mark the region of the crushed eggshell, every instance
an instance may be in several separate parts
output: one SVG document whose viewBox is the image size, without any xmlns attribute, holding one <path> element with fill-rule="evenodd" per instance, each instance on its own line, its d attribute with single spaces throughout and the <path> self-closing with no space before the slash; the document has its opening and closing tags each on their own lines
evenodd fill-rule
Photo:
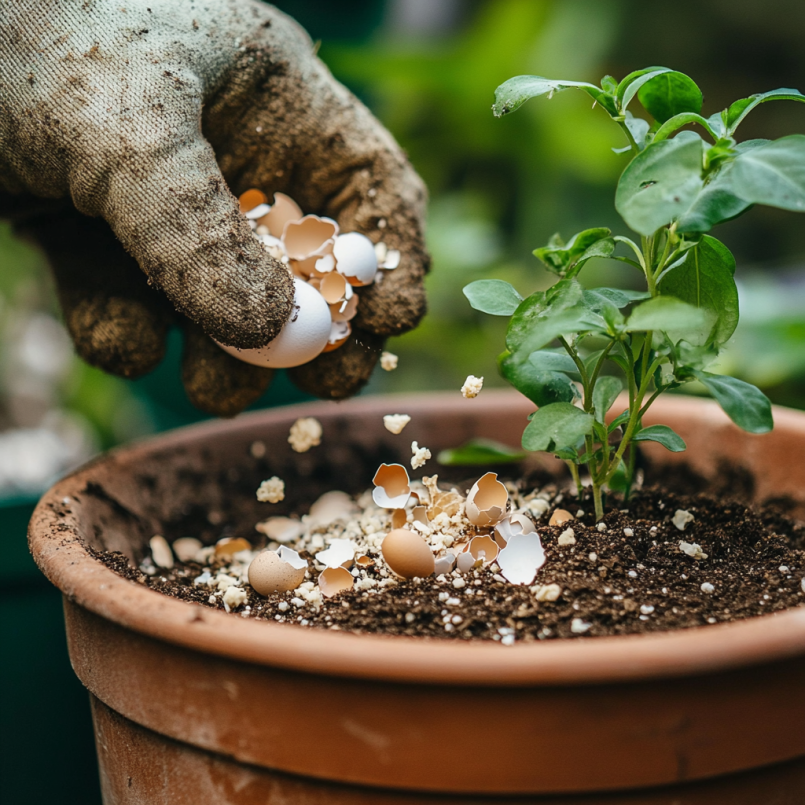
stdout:
<svg viewBox="0 0 805 805">
<path fill-rule="evenodd" d="M 467 517 L 474 525 L 481 527 L 493 526 L 504 517 L 508 503 L 508 492 L 504 484 L 499 481 L 497 474 L 489 472 L 480 478 L 471 488 L 466 498 L 465 509 Z"/>
<path fill-rule="evenodd" d="M 257 189 L 249 189 L 239 196 L 239 205 L 241 213 L 246 213 L 261 205 L 265 204 L 268 199 L 265 193 Z"/>
<path fill-rule="evenodd" d="M 333 248 L 333 255 L 336 261 L 337 271 L 341 274 L 354 286 L 363 286 L 371 284 L 374 280 L 379 266 L 374 244 L 363 234 L 356 232 L 351 232 L 336 236 Z"/>
<path fill-rule="evenodd" d="M 462 573 L 466 573 L 475 566 L 477 560 L 470 552 L 461 552 L 456 558 L 456 569 Z"/>
<path fill-rule="evenodd" d="M 321 423 L 314 417 L 300 417 L 292 424 L 288 438 L 288 442 L 294 451 L 300 453 L 306 452 L 321 443 L 322 431 Z"/>
<path fill-rule="evenodd" d="M 381 355 L 380 362 L 381 368 L 385 371 L 390 372 L 396 369 L 398 365 L 398 356 L 395 354 L 384 350 Z"/>
<path fill-rule="evenodd" d="M 162 568 L 169 569 L 173 568 L 174 564 L 174 557 L 170 546 L 163 536 L 159 535 L 155 535 L 149 541 L 152 559 L 155 565 Z"/>
<path fill-rule="evenodd" d="M 456 561 L 455 555 L 449 552 L 444 555 L 436 558 L 434 562 L 434 574 L 437 576 L 449 573 L 452 569 Z"/>
<path fill-rule="evenodd" d="M 275 193 L 274 202 L 268 213 L 257 221 L 258 226 L 265 226 L 271 236 L 281 240 L 287 223 L 300 220 L 304 216 L 301 208 L 288 196 L 282 193 Z"/>
<path fill-rule="evenodd" d="M 672 519 L 674 525 L 679 531 L 684 531 L 687 525 L 695 519 L 693 514 L 688 511 L 679 509 L 675 513 Z"/>
<path fill-rule="evenodd" d="M 372 494 L 374 502 L 381 508 L 399 509 L 404 508 L 410 497 L 411 493 L 409 477 L 404 466 L 397 464 L 382 464 L 375 475 L 373 481 L 375 487 Z"/>
<path fill-rule="evenodd" d="M 284 228 L 282 238 L 286 251 L 290 260 L 302 261 L 313 256 L 322 256 L 332 250 L 338 230 L 338 226 L 334 220 L 309 214 L 296 221 L 288 221 Z"/>
<path fill-rule="evenodd" d="M 549 525 L 553 526 L 562 524 L 574 519 L 574 517 L 569 511 L 562 509 L 556 509 L 551 516 L 549 520 Z"/>
<path fill-rule="evenodd" d="M 263 481 L 256 492 L 257 500 L 261 502 L 277 503 L 283 500 L 285 496 L 284 492 L 285 486 L 283 481 L 275 475 L 269 479 Z"/>
<path fill-rule="evenodd" d="M 414 470 L 418 469 L 425 465 L 428 460 L 432 457 L 431 451 L 427 448 L 423 447 L 420 448 L 417 441 L 413 441 L 411 447 L 412 452 L 411 465 Z"/>
<path fill-rule="evenodd" d="M 404 527 L 407 522 L 407 511 L 401 508 L 392 510 L 392 516 L 391 521 L 392 529 L 396 529 Z"/>
<path fill-rule="evenodd" d="M 198 553 L 203 546 L 200 540 L 192 537 L 183 537 L 176 540 L 172 543 L 173 554 L 182 562 L 194 561 Z"/>
<path fill-rule="evenodd" d="M 297 539 L 303 532 L 303 525 L 300 521 L 286 517 L 273 517 L 259 523 L 255 526 L 255 530 L 265 535 L 271 540 L 281 543 L 290 543 Z"/>
<path fill-rule="evenodd" d="M 354 579 L 350 572 L 342 567 L 328 567 L 318 576 L 318 585 L 322 596 L 329 598 L 333 597 L 339 593 L 353 588 L 354 583 Z"/>
<path fill-rule="evenodd" d="M 411 420 L 410 415 L 400 414 L 394 414 L 392 415 L 386 415 L 383 417 L 384 427 L 390 432 L 398 435 Z"/>
<path fill-rule="evenodd" d="M 373 558 L 367 555 L 363 555 L 358 557 L 355 561 L 356 564 L 362 568 L 367 568 L 373 566 L 375 562 Z"/>
<path fill-rule="evenodd" d="M 499 550 L 499 546 L 491 536 L 477 536 L 470 541 L 467 550 L 475 559 L 477 563 L 487 564 L 491 564 L 497 557 Z"/>
<path fill-rule="evenodd" d="M 466 399 L 476 398 L 483 388 L 484 377 L 477 377 L 473 375 L 469 375 L 461 388 L 461 393 Z"/>
<path fill-rule="evenodd" d="M 262 551 L 253 559 L 248 568 L 248 581 L 258 594 L 265 596 L 275 592 L 285 592 L 295 589 L 303 581 L 308 563 L 299 556 L 297 552 L 281 546 L 282 555 L 272 551 Z"/>
<path fill-rule="evenodd" d="M 341 567 L 348 568 L 352 564 L 357 548 L 351 539 L 333 539 L 330 543 L 330 547 L 316 554 L 315 560 L 330 568 Z"/>
<path fill-rule="evenodd" d="M 381 551 L 384 559 L 393 572 L 404 578 L 424 578 L 433 574 L 435 563 L 433 552 L 427 542 L 420 536 L 413 532 L 406 529 L 394 529 L 386 535 L 381 545 Z"/>
<path fill-rule="evenodd" d="M 535 532 L 536 528 L 532 520 L 524 514 L 516 512 L 509 515 L 496 524 L 495 529 L 495 539 L 501 547 L 505 547 L 508 541 L 515 535 L 531 533 Z"/>
<path fill-rule="evenodd" d="M 497 557 L 497 563 L 500 568 L 500 573 L 510 582 L 514 584 L 531 584 L 537 572 L 547 560 L 539 535 L 535 533 L 515 535 L 510 539 L 505 548 L 501 550 Z"/>
</svg>

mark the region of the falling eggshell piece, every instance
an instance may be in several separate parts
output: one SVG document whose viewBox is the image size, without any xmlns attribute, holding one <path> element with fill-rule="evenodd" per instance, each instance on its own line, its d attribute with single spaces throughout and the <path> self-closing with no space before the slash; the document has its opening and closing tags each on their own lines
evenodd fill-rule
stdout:
<svg viewBox="0 0 805 805">
<path fill-rule="evenodd" d="M 277 337 L 264 347 L 252 349 L 239 349 L 235 347 L 219 344 L 226 352 L 247 363 L 270 368 L 288 368 L 303 365 L 319 355 L 328 343 L 332 325 L 329 307 L 319 292 L 309 284 L 298 278 L 294 278 L 295 295 L 293 311 Z"/>
<path fill-rule="evenodd" d="M 473 485 L 468 494 L 465 507 L 467 518 L 476 526 L 483 527 L 495 525 L 505 514 L 508 501 L 508 493 L 504 484 L 497 480 L 497 473 L 487 473 Z"/>
<path fill-rule="evenodd" d="M 201 541 L 192 537 L 185 537 L 175 540 L 172 544 L 173 552 L 180 561 L 185 562 L 193 561 L 198 552 L 202 547 Z"/>
<path fill-rule="evenodd" d="M 313 526 L 327 526 L 337 520 L 344 520 L 348 519 L 357 512 L 357 507 L 352 498 L 343 491 L 334 490 L 325 493 L 314 502 L 309 509 L 308 518 L 309 524 Z"/>
<path fill-rule="evenodd" d="M 251 550 L 251 546 L 249 542 L 243 538 L 225 538 L 216 542 L 215 549 L 215 555 L 220 558 L 225 557 L 230 557 L 241 551 L 247 550 Z"/>
<path fill-rule="evenodd" d="M 250 584 L 258 594 L 265 596 L 275 592 L 284 592 L 295 589 L 303 581 L 307 563 L 300 559 L 305 564 L 299 568 L 286 559 L 293 557 L 282 558 L 279 554 L 272 551 L 263 551 L 257 555 L 248 567 L 248 578 Z"/>
<path fill-rule="evenodd" d="M 407 521 L 407 514 L 406 510 L 401 508 L 393 510 L 391 520 L 392 529 L 398 529 L 404 527 Z"/>
<path fill-rule="evenodd" d="M 373 491 L 373 500 L 380 508 L 400 509 L 404 508 L 410 498 L 411 492 L 408 473 L 403 465 L 395 464 L 382 464 L 378 470 L 373 480 L 375 487 Z"/>
<path fill-rule="evenodd" d="M 502 575 L 510 582 L 514 584 L 531 584 L 537 572 L 545 562 L 546 558 L 544 549 L 537 533 L 514 535 L 509 541 L 504 549 L 498 554 L 497 561 Z"/>
<path fill-rule="evenodd" d="M 298 221 L 289 221 L 284 228 L 282 239 L 287 253 L 290 259 L 302 261 L 314 255 L 322 256 L 333 248 L 333 241 L 338 231 L 338 226 L 334 221 L 314 215 L 307 215 Z"/>
<path fill-rule="evenodd" d="M 336 270 L 348 279 L 351 284 L 357 286 L 364 286 L 372 283 L 378 270 L 378 261 L 374 245 L 365 235 L 357 232 L 351 232 L 337 236 L 332 250 L 336 261 Z"/>
<path fill-rule="evenodd" d="M 304 216 L 300 207 L 288 196 L 282 193 L 276 193 L 274 196 L 274 203 L 267 214 L 258 220 L 258 224 L 267 227 L 270 234 L 276 238 L 281 238 L 286 224 L 292 221 L 298 221 Z"/>
<path fill-rule="evenodd" d="M 255 530 L 263 534 L 272 540 L 282 543 L 292 542 L 302 534 L 303 528 L 302 524 L 297 520 L 285 517 L 275 517 L 259 523 L 255 526 Z"/>
<path fill-rule="evenodd" d="M 491 564 L 495 559 L 498 553 L 499 548 L 495 540 L 488 536 L 480 536 L 472 539 L 470 542 L 467 551 L 474 557 L 476 561 L 480 561 L 486 564 Z"/>
<path fill-rule="evenodd" d="M 172 552 L 170 546 L 163 536 L 155 535 L 149 541 L 152 559 L 156 566 L 166 569 L 171 569 L 174 565 L 174 557 Z"/>
<path fill-rule="evenodd" d="M 549 520 L 549 525 L 553 526 L 556 525 L 560 525 L 574 519 L 574 516 L 566 510 L 562 509 L 556 509 L 551 516 Z"/>
<path fill-rule="evenodd" d="M 404 578 L 409 579 L 417 577 L 424 578 L 431 575 L 434 570 L 435 562 L 432 550 L 422 537 L 409 530 L 400 528 L 393 530 L 387 534 L 381 545 L 381 551 L 384 559 L 393 572 Z"/>
<path fill-rule="evenodd" d="M 239 205 L 241 213 L 246 213 L 263 204 L 267 203 L 268 199 L 265 193 L 257 189 L 251 188 L 239 196 Z"/>
<path fill-rule="evenodd" d="M 341 592 L 351 589 L 354 584 L 354 579 L 350 572 L 342 567 L 327 567 L 320 575 L 318 579 L 318 584 L 322 595 L 327 598 L 331 598 Z"/>
</svg>

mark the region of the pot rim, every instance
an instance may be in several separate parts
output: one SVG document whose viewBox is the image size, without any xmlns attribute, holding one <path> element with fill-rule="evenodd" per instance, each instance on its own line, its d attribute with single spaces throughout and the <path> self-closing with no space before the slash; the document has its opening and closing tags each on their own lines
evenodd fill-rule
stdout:
<svg viewBox="0 0 805 805">
<path fill-rule="evenodd" d="M 175 599 L 125 579 L 92 557 L 78 536 L 75 515 L 64 510 L 63 499 L 80 493 L 98 465 L 131 461 L 142 453 L 195 443 L 206 435 L 247 431 L 303 416 L 326 418 L 375 411 L 377 395 L 341 403 L 325 402 L 290 406 L 249 414 L 227 422 L 214 421 L 189 426 L 116 449 L 87 463 L 55 484 L 39 501 L 29 527 L 29 545 L 35 561 L 46 576 L 71 601 L 112 622 L 161 641 L 234 660 L 316 674 L 386 681 L 490 687 L 582 685 L 693 676 L 777 661 L 805 653 L 805 608 L 797 608 L 736 622 L 645 634 L 546 641 L 506 646 L 490 641 L 470 642 L 324 631 L 244 618 Z M 652 414 L 675 410 L 690 414 L 704 406 L 709 420 L 724 416 L 713 401 L 678 396 L 656 402 Z M 429 409 L 437 399 L 454 399 L 454 392 L 386 395 L 382 399 L 412 414 Z M 805 433 L 805 414 L 775 406 L 775 424 Z M 512 392 L 488 390 L 478 403 L 479 414 L 512 397 Z"/>
</svg>

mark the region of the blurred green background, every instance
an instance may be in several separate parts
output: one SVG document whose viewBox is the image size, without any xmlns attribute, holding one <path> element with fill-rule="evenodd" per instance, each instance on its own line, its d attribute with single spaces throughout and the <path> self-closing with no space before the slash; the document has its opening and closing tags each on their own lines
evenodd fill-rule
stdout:
<svg viewBox="0 0 805 805">
<path fill-rule="evenodd" d="M 626 231 L 613 209 L 614 186 L 624 160 L 610 149 L 623 145 L 617 128 L 579 92 L 531 102 L 515 115 L 496 121 L 490 111 L 495 86 L 513 75 L 528 73 L 596 82 L 607 72 L 618 78 L 639 67 L 658 63 L 690 74 L 705 91 L 705 114 L 716 112 L 735 99 L 780 86 L 805 88 L 805 4 L 797 0 L 678 0 L 673 4 L 607 0 L 289 0 L 277 4 L 307 27 L 334 73 L 367 103 L 401 143 L 430 188 L 429 242 L 435 267 L 427 282 L 430 313 L 418 330 L 388 343 L 401 360 L 395 373 L 377 372 L 365 393 L 459 388 L 467 374 L 484 375 L 488 386 L 500 385 L 494 359 L 502 347 L 504 322 L 473 313 L 460 291 L 466 282 L 485 276 L 509 280 L 524 294 L 551 282 L 530 252 L 557 231 L 566 237 L 591 225 Z M 58 475 L 96 451 L 129 439 L 203 418 L 186 403 L 179 381 L 177 333 L 164 364 L 150 376 L 133 383 L 109 377 L 75 359 L 61 325 L 43 258 L 0 222 L 0 534 L 6 559 L 0 603 L 3 645 L 15 647 L 3 663 L 0 798 L 7 803 L 99 802 L 85 694 L 67 667 L 58 595 L 37 573 L 25 551 L 24 524 L 37 495 Z M 757 384 L 777 403 L 805 408 L 805 219 L 761 206 L 719 231 L 737 258 L 743 320 L 721 362 L 721 369 Z M 741 128 L 742 137 L 776 137 L 805 130 L 805 107 L 783 103 L 763 105 Z M 585 273 L 588 285 L 632 282 L 631 268 L 604 261 Z M 282 376 L 255 408 L 302 399 Z M 55 764 L 50 776 L 35 773 L 44 752 Z"/>
</svg>

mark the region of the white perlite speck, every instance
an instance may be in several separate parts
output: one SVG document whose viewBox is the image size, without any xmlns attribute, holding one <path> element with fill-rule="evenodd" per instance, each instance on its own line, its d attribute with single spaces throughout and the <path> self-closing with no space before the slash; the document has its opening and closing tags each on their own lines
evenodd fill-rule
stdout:
<svg viewBox="0 0 805 805">
<path fill-rule="evenodd" d="M 385 371 L 389 372 L 395 370 L 398 365 L 398 357 L 396 354 L 386 351 L 381 354 L 380 362 L 381 368 Z"/>
<path fill-rule="evenodd" d="M 640 610 L 641 614 L 646 616 L 651 614 L 655 611 L 655 607 L 651 605 L 641 605 Z"/>
<path fill-rule="evenodd" d="M 465 398 L 469 399 L 477 397 L 483 387 L 484 378 L 470 375 L 466 379 L 464 384 L 461 388 L 461 393 Z"/>
<path fill-rule="evenodd" d="M 689 543 L 681 540 L 679 544 L 680 551 L 697 560 L 708 559 L 708 554 L 703 552 L 701 546 L 697 543 Z"/>
<path fill-rule="evenodd" d="M 312 447 L 317 446 L 321 443 L 322 431 L 322 427 L 319 421 L 313 417 L 307 417 L 305 418 L 299 418 L 295 421 L 290 430 L 288 441 L 294 451 L 300 453 L 306 452 Z"/>
<path fill-rule="evenodd" d="M 155 535 L 149 541 L 153 562 L 159 567 L 166 569 L 171 569 L 174 565 L 174 558 L 170 546 L 163 536 L 159 535 Z"/>
<path fill-rule="evenodd" d="M 705 593 L 709 594 L 714 593 L 715 589 L 714 585 L 708 582 L 701 583 L 700 589 Z"/>
<path fill-rule="evenodd" d="M 390 432 L 394 434 L 399 434 L 410 421 L 411 419 L 410 415 L 400 414 L 394 414 L 392 415 L 386 415 L 383 417 L 384 427 Z"/>
<path fill-rule="evenodd" d="M 432 456 L 431 451 L 424 447 L 420 448 L 417 441 L 413 441 L 411 447 L 413 455 L 411 459 L 411 465 L 414 470 L 421 468 Z"/>
<path fill-rule="evenodd" d="M 602 522 L 599 522 L 596 527 L 597 529 L 600 533 L 604 533 L 608 531 L 606 524 Z"/>
<path fill-rule="evenodd" d="M 801 588 L 804 593 L 805 591 L 805 579 L 804 577 L 801 581 Z"/>
<path fill-rule="evenodd" d="M 580 618 L 574 618 L 571 622 L 570 630 L 574 634 L 582 634 L 586 632 L 591 628 L 592 624 L 587 622 Z"/>
<path fill-rule="evenodd" d="M 623 529 L 623 532 L 624 536 L 629 537 L 633 537 L 634 533 L 633 529 L 627 527 Z"/>
<path fill-rule="evenodd" d="M 555 602 L 560 596 L 562 591 L 560 586 L 555 583 L 544 585 L 536 585 L 530 588 L 529 588 L 538 602 Z"/>
<path fill-rule="evenodd" d="M 677 509 L 673 517 L 672 521 L 675 527 L 681 531 L 684 531 L 687 525 L 695 519 L 693 514 L 685 510 Z"/>
<path fill-rule="evenodd" d="M 575 533 L 571 527 L 561 533 L 557 541 L 558 545 L 561 546 L 572 545 L 576 544 Z"/>
<path fill-rule="evenodd" d="M 277 503 L 283 500 L 285 496 L 284 491 L 285 486 L 283 481 L 276 476 L 262 482 L 256 493 L 257 498 L 259 502 Z"/>
<path fill-rule="evenodd" d="M 227 608 L 235 608 L 245 603 L 248 597 L 246 591 L 242 588 L 234 586 L 229 586 L 225 591 L 222 598 L 223 602 Z"/>
</svg>

